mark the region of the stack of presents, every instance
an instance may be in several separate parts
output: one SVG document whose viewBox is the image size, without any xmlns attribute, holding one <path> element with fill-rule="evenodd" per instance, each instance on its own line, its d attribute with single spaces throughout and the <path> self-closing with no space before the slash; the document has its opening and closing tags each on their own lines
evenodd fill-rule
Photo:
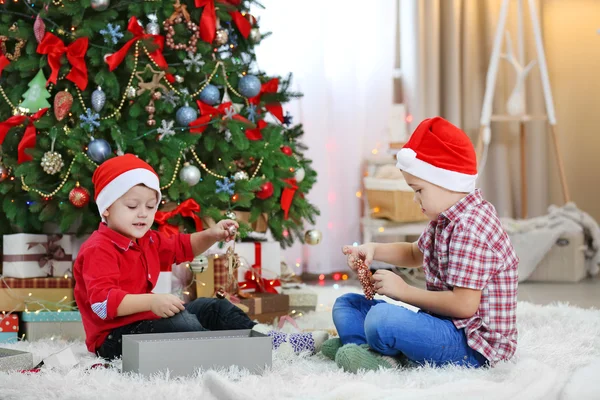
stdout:
<svg viewBox="0 0 600 400">
<path fill-rule="evenodd" d="M 3 236 L 2 267 L 0 277 L 0 345 L 23 339 L 33 341 L 44 338 L 57 338 L 69 340 L 83 340 L 85 336 L 80 315 L 74 301 L 73 290 L 75 282 L 72 276 L 73 262 L 82 239 L 66 235 L 13 234 Z M 281 270 L 281 249 L 278 242 L 261 242 L 235 243 L 235 269 L 231 269 L 225 251 L 198 257 L 192 262 L 168 267 L 161 274 L 155 292 L 172 293 L 187 301 L 200 297 L 224 296 L 249 314 L 251 318 L 270 324 L 277 318 L 298 311 L 315 310 L 317 302 L 317 294 L 305 288 L 282 289 Z"/>
</svg>

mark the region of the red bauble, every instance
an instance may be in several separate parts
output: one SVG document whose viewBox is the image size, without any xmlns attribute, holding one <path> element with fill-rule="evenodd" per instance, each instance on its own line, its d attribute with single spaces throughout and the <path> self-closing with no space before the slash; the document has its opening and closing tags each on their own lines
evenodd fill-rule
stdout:
<svg viewBox="0 0 600 400">
<path fill-rule="evenodd" d="M 293 154 L 293 150 L 288 146 L 282 146 L 281 149 L 282 152 L 288 156 L 291 156 Z"/>
<path fill-rule="evenodd" d="M 274 192 L 274 188 L 272 183 L 271 182 L 267 182 L 262 185 L 261 184 L 260 190 L 256 193 L 256 197 L 263 200 L 267 199 L 272 196 Z"/>
<path fill-rule="evenodd" d="M 71 190 L 69 194 L 69 200 L 74 207 L 81 208 L 85 207 L 89 203 L 90 199 L 90 194 L 88 190 L 82 187 L 77 183 L 76 187 Z"/>
<path fill-rule="evenodd" d="M 60 91 L 62 92 L 57 93 L 54 99 L 54 113 L 57 120 L 60 121 L 65 118 L 68 114 L 72 106 L 73 102 L 73 96 L 69 92 L 65 91 Z"/>
</svg>

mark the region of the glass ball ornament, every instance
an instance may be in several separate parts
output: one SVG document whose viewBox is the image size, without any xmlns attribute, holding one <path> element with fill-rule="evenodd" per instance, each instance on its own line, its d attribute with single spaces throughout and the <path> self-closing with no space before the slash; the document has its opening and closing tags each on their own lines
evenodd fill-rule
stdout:
<svg viewBox="0 0 600 400">
<path fill-rule="evenodd" d="M 274 187 L 272 183 L 270 182 L 266 182 L 260 186 L 260 190 L 256 192 L 256 197 L 262 200 L 268 199 L 268 198 L 272 196 L 274 192 Z"/>
<path fill-rule="evenodd" d="M 258 27 L 257 29 L 256 27 L 251 29 L 249 37 L 250 39 L 253 43 L 259 43 L 261 39 L 261 34 Z"/>
<path fill-rule="evenodd" d="M 156 35 L 160 34 L 160 26 L 157 21 L 158 19 L 156 15 L 155 14 L 151 14 L 147 16 L 150 21 L 146 26 L 146 33 L 152 35 Z"/>
<path fill-rule="evenodd" d="M 41 165 L 43 170 L 49 175 L 53 175 L 59 172 L 64 167 L 64 163 L 61 154 L 51 151 L 47 151 L 43 156 L 41 160 Z"/>
<path fill-rule="evenodd" d="M 193 121 L 197 119 L 197 111 L 186 103 L 185 105 L 181 107 L 177 110 L 175 118 L 178 125 L 186 127 Z"/>
<path fill-rule="evenodd" d="M 191 165 L 188 163 L 184 163 L 184 165 L 180 172 L 179 176 L 182 181 L 186 183 L 190 186 L 194 186 L 200 181 L 201 177 L 201 173 L 199 169 L 195 166 Z"/>
<path fill-rule="evenodd" d="M 85 207 L 89 203 L 90 199 L 90 194 L 88 190 L 80 186 L 78 181 L 76 187 L 71 190 L 69 194 L 69 200 L 74 207 L 81 208 Z"/>
<path fill-rule="evenodd" d="M 126 89 L 126 97 L 129 99 L 135 99 L 137 92 L 135 88 L 131 86 L 128 86 Z"/>
<path fill-rule="evenodd" d="M 7 179 L 9 175 L 8 167 L 7 169 L 4 165 L 0 164 L 0 182 L 1 182 Z"/>
<path fill-rule="evenodd" d="M 247 172 L 243 171 L 237 171 L 234 175 L 234 181 L 248 180 L 249 178 Z"/>
<path fill-rule="evenodd" d="M 200 92 L 199 97 L 200 101 L 208 105 L 214 105 L 220 101 L 220 93 L 218 88 L 215 85 L 209 84 Z"/>
<path fill-rule="evenodd" d="M 305 232 L 304 238 L 305 242 L 306 243 L 310 245 L 316 245 L 320 243 L 322 239 L 322 234 L 319 230 L 313 229 L 314 230 L 309 230 Z"/>
<path fill-rule="evenodd" d="M 107 9 L 110 5 L 110 0 L 91 0 L 91 8 L 96 11 L 103 11 Z"/>
<path fill-rule="evenodd" d="M 105 104 L 106 100 L 106 96 L 104 92 L 102 90 L 100 86 L 98 86 L 98 88 L 93 92 L 91 97 L 92 107 L 94 111 L 99 112 L 102 110 Z"/>
<path fill-rule="evenodd" d="M 214 42 L 216 47 L 219 47 L 224 45 L 228 43 L 229 38 L 228 31 L 225 29 L 220 28 L 216 30 L 215 38 Z"/>
<path fill-rule="evenodd" d="M 234 220 L 236 219 L 236 215 L 235 212 L 231 211 L 227 211 L 224 215 L 226 219 Z"/>
<path fill-rule="evenodd" d="M 256 96 L 260 93 L 261 87 L 261 83 L 258 77 L 251 75 L 244 75 L 240 80 L 238 86 L 238 90 L 243 96 L 247 98 L 251 98 Z"/>
<path fill-rule="evenodd" d="M 305 177 L 305 172 L 304 168 L 300 167 L 298 167 L 294 172 L 294 177 L 297 182 L 302 182 L 302 181 Z"/>
<path fill-rule="evenodd" d="M 88 157 L 97 163 L 102 163 L 109 156 L 111 152 L 111 148 L 109 144 L 106 140 L 102 139 L 91 139 L 93 140 L 89 143 L 87 153 Z"/>
</svg>

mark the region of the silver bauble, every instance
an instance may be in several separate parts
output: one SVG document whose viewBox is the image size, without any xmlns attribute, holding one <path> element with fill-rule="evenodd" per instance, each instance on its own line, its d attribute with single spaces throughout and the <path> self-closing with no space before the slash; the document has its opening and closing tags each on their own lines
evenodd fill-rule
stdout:
<svg viewBox="0 0 600 400">
<path fill-rule="evenodd" d="M 258 77 L 251 75 L 244 75 L 240 80 L 238 86 L 238 90 L 243 96 L 247 98 L 251 98 L 256 96 L 260 93 L 261 87 L 261 83 Z"/>
<path fill-rule="evenodd" d="M 260 42 L 261 38 L 261 34 L 258 28 L 252 28 L 250 32 L 249 38 L 253 43 L 257 43 Z"/>
<path fill-rule="evenodd" d="M 92 107 L 96 112 L 100 112 L 104 106 L 106 101 L 106 96 L 104 92 L 102 90 L 100 86 L 98 86 L 98 88 L 93 92 L 91 97 Z"/>
<path fill-rule="evenodd" d="M 64 167 L 64 163 L 60 154 L 56 152 L 50 151 L 43 154 L 41 161 L 41 165 L 43 170 L 49 175 L 53 175 L 59 172 Z"/>
<path fill-rule="evenodd" d="M 158 23 L 154 22 L 151 22 L 146 25 L 146 33 L 152 35 L 159 35 L 160 33 L 160 26 Z"/>
<path fill-rule="evenodd" d="M 1 182 L 8 178 L 9 174 L 8 167 L 7 169 L 4 165 L 0 164 L 0 182 Z"/>
<path fill-rule="evenodd" d="M 101 163 L 109 156 L 111 152 L 111 148 L 109 144 L 106 140 L 102 139 L 93 139 L 88 146 L 87 154 L 93 161 L 97 163 Z"/>
<path fill-rule="evenodd" d="M 134 87 L 130 86 L 129 85 L 126 89 L 126 97 L 129 99 L 134 99 L 136 96 L 136 90 Z"/>
<path fill-rule="evenodd" d="M 106 10 L 109 6 L 110 4 L 110 0 L 91 0 L 91 8 L 95 10 L 96 11 L 102 11 Z"/>
<path fill-rule="evenodd" d="M 249 177 L 246 171 L 237 171 L 234 175 L 234 181 L 247 180 Z"/>
<path fill-rule="evenodd" d="M 183 83 L 185 79 L 184 78 L 184 77 L 179 75 L 175 75 L 175 81 L 178 83 Z"/>
<path fill-rule="evenodd" d="M 294 174 L 295 179 L 298 183 L 303 181 L 302 180 L 305 178 L 305 170 L 301 167 L 296 168 Z"/>
<path fill-rule="evenodd" d="M 191 107 L 186 103 L 186 105 L 178 109 L 176 113 L 176 121 L 179 126 L 187 127 L 191 122 L 197 119 L 197 110 Z"/>
<path fill-rule="evenodd" d="M 320 243 L 322 238 L 322 233 L 318 230 L 312 229 L 314 230 L 307 230 L 305 234 L 304 239 L 306 243 L 312 245 L 316 245 Z"/>
<path fill-rule="evenodd" d="M 186 183 L 190 186 L 194 186 L 199 182 L 201 178 L 201 174 L 199 169 L 195 166 L 188 164 L 190 163 L 185 163 L 183 167 L 180 172 L 179 176 L 182 181 Z"/>
<path fill-rule="evenodd" d="M 236 215 L 235 212 L 231 211 L 227 211 L 224 215 L 226 219 L 234 220 L 236 219 Z"/>
</svg>

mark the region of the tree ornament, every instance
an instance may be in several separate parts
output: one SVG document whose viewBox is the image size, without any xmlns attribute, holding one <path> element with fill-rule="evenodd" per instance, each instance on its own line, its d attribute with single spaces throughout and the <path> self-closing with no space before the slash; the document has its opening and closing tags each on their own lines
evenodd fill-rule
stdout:
<svg viewBox="0 0 600 400">
<path fill-rule="evenodd" d="M 300 167 L 299 166 L 296 170 L 295 168 L 294 175 L 295 179 L 298 183 L 303 181 L 302 180 L 305 178 L 305 172 L 304 168 Z"/>
<path fill-rule="evenodd" d="M 288 146 L 283 146 L 282 145 L 281 150 L 285 155 L 290 156 L 293 154 L 293 150 Z"/>
<path fill-rule="evenodd" d="M 128 86 L 125 93 L 127 98 L 131 100 L 136 98 L 136 92 L 137 92 L 135 88 L 131 86 Z"/>
<path fill-rule="evenodd" d="M 183 62 L 186 67 L 186 69 L 188 72 L 192 70 L 193 69 L 196 74 L 200 72 L 203 65 L 204 65 L 204 61 L 202 59 L 202 54 L 196 54 L 193 52 L 187 52 L 187 58 L 184 59 Z"/>
<path fill-rule="evenodd" d="M 261 32 L 260 34 L 259 28 L 256 27 L 251 29 L 249 37 L 250 41 L 254 43 L 255 44 L 259 43 L 262 37 Z"/>
<path fill-rule="evenodd" d="M 17 42 L 15 46 L 14 50 L 12 54 L 8 53 L 6 46 L 6 42 L 11 38 L 0 34 L 0 47 L 1 51 L 0 54 L 2 54 L 10 61 L 15 61 L 19 59 L 21 55 L 21 51 L 27 42 L 25 39 L 15 39 Z"/>
<path fill-rule="evenodd" d="M 42 70 L 40 69 L 36 75 L 28 84 L 29 88 L 22 96 L 25 100 L 20 103 L 19 107 L 27 109 L 29 113 L 34 113 L 42 109 L 51 107 L 50 103 L 46 99 L 52 96 L 46 89 L 46 79 Z"/>
<path fill-rule="evenodd" d="M 357 258 L 354 262 L 358 276 L 358 279 L 362 286 L 365 296 L 368 300 L 372 300 L 376 292 L 374 286 L 373 282 L 371 280 L 372 275 L 369 269 L 361 258 Z"/>
<path fill-rule="evenodd" d="M 102 139 L 94 139 L 93 136 L 91 141 L 88 146 L 87 154 L 94 162 L 98 163 L 102 163 L 109 156 L 111 152 L 111 148 L 109 144 L 106 140 Z"/>
<path fill-rule="evenodd" d="M 176 121 L 179 126 L 187 127 L 192 122 L 197 119 L 197 110 L 191 107 L 190 107 L 187 102 L 184 106 L 179 108 L 176 113 Z"/>
<path fill-rule="evenodd" d="M 219 47 L 225 45 L 229 40 L 229 35 L 227 30 L 222 28 L 220 28 L 216 30 L 215 39 L 214 41 L 215 47 Z"/>
<path fill-rule="evenodd" d="M 322 239 L 322 235 L 320 231 L 315 229 L 311 230 L 309 230 L 305 232 L 304 239 L 306 243 L 312 245 L 316 245 L 320 243 Z"/>
<path fill-rule="evenodd" d="M 80 186 L 79 182 L 77 182 L 75 188 L 72 189 L 69 194 L 69 200 L 74 207 L 81 208 L 85 207 L 89 203 L 90 199 L 90 194 L 88 190 Z"/>
<path fill-rule="evenodd" d="M 9 175 L 9 170 L 4 165 L 0 163 L 0 182 L 1 182 L 7 179 Z"/>
<path fill-rule="evenodd" d="M 92 107 L 96 112 L 100 112 L 103 108 L 105 104 L 106 100 L 106 96 L 104 92 L 102 90 L 100 86 L 98 86 L 98 88 L 93 92 L 91 97 Z"/>
<path fill-rule="evenodd" d="M 243 171 L 237 171 L 234 175 L 234 181 L 248 180 L 249 176 L 248 176 L 247 172 Z"/>
<path fill-rule="evenodd" d="M 258 77 L 251 75 L 245 75 L 239 80 L 238 90 L 243 96 L 247 98 L 251 98 L 256 96 L 260 93 L 261 87 L 261 83 Z"/>
<path fill-rule="evenodd" d="M 265 183 L 261 185 L 260 190 L 256 193 L 256 197 L 263 200 L 270 198 L 273 194 L 274 192 L 274 188 L 272 183 L 270 182 L 265 182 Z"/>
<path fill-rule="evenodd" d="M 186 183 L 190 186 L 196 185 L 201 179 L 201 173 L 199 169 L 195 166 L 191 165 L 187 162 L 186 162 L 180 172 L 179 176 L 182 181 Z"/>
<path fill-rule="evenodd" d="M 157 21 L 158 21 L 156 14 L 149 14 L 147 18 L 151 21 L 146 25 L 146 33 L 152 35 L 159 35 L 160 33 L 160 26 Z"/>
<path fill-rule="evenodd" d="M 222 193 L 226 193 L 230 196 L 233 196 L 235 192 L 234 191 L 235 182 L 232 181 L 228 178 L 226 177 L 221 180 L 217 180 L 216 183 L 217 188 L 215 191 L 216 194 Z"/>
<path fill-rule="evenodd" d="M 163 140 L 165 136 L 171 136 L 175 135 L 175 130 L 173 129 L 174 123 L 174 121 L 170 120 L 169 121 L 165 120 L 161 120 L 161 127 L 156 130 L 160 134 L 158 138 L 159 140 Z"/>
<path fill-rule="evenodd" d="M 79 117 L 82 122 L 80 123 L 80 127 L 81 127 L 91 132 L 96 128 L 100 127 L 100 123 L 99 121 L 100 117 L 98 113 L 93 113 L 91 109 L 87 108 L 89 109 L 86 109 L 86 114 L 83 114 L 79 116 Z"/>
<path fill-rule="evenodd" d="M 46 30 L 45 24 L 42 18 L 38 14 L 36 17 L 33 28 L 34 28 L 34 34 L 37 42 L 40 43 L 42 40 L 45 34 Z"/>
<path fill-rule="evenodd" d="M 236 220 L 237 215 L 236 214 L 236 213 L 230 210 L 231 211 L 228 211 L 224 214 L 225 218 L 232 220 Z"/>
<path fill-rule="evenodd" d="M 106 10 L 110 5 L 110 0 L 91 0 L 91 8 L 99 12 Z"/>
<path fill-rule="evenodd" d="M 167 47 L 176 50 L 183 50 L 194 53 L 197 51 L 196 45 L 199 38 L 199 31 L 198 26 L 192 20 L 187 10 L 187 6 L 181 4 L 179 0 L 177 0 L 174 6 L 174 12 L 168 19 L 163 22 L 163 27 L 166 33 L 165 36 L 165 43 Z M 192 33 L 187 43 L 175 43 L 174 40 L 175 32 L 174 25 L 182 23 L 184 20 L 187 27 Z"/>
<path fill-rule="evenodd" d="M 64 163 L 61 154 L 53 151 L 45 152 L 41 160 L 41 164 L 42 168 L 47 174 L 52 175 L 57 174 L 64 167 Z"/>
<path fill-rule="evenodd" d="M 138 85 L 139 89 L 135 92 L 138 97 L 146 91 L 151 91 L 149 92 L 154 93 L 160 90 L 166 92 L 167 88 L 161 83 L 162 79 L 165 77 L 166 73 L 161 70 L 154 70 L 148 63 L 144 70 L 136 71 L 135 75 L 138 80 Z M 150 71 L 152 74 L 152 78 L 150 82 L 144 82 L 143 75 L 146 71 Z"/>
<path fill-rule="evenodd" d="M 200 101 L 208 105 L 214 105 L 220 101 L 220 93 L 218 88 L 215 85 L 209 84 L 200 92 L 199 97 Z"/>
<path fill-rule="evenodd" d="M 65 90 L 60 92 L 55 95 L 54 100 L 54 106 L 53 111 L 55 116 L 58 121 L 62 121 L 68 114 L 72 106 L 73 102 L 73 96 L 69 92 Z"/>
<path fill-rule="evenodd" d="M 99 32 L 104 38 L 104 42 L 107 44 L 117 44 L 119 40 L 123 38 L 124 34 L 120 31 L 121 27 L 118 25 L 113 26 L 111 23 L 108 23 L 105 29 L 100 30 Z"/>
</svg>

